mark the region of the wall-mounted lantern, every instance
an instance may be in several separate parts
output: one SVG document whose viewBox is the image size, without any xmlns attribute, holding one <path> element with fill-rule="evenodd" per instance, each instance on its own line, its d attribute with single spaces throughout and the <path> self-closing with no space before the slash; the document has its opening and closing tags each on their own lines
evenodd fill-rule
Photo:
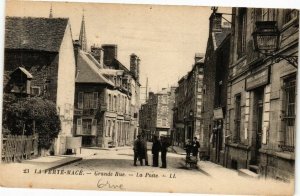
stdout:
<svg viewBox="0 0 300 196">
<path fill-rule="evenodd" d="M 280 31 L 278 30 L 277 23 L 276 21 L 257 21 L 256 24 L 256 29 L 252 34 L 254 40 L 254 44 L 255 50 L 265 55 L 266 56 L 272 56 L 272 58 L 276 61 L 274 62 L 278 62 L 283 59 L 287 61 L 292 65 L 297 68 L 298 62 L 298 56 L 286 55 L 276 54 L 280 47 Z"/>
</svg>

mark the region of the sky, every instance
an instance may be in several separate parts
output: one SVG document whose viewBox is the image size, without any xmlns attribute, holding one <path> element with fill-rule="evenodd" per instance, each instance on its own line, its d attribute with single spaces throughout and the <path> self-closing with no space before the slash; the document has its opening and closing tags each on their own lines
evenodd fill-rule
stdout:
<svg viewBox="0 0 300 196">
<path fill-rule="evenodd" d="M 141 59 L 140 70 L 140 82 L 144 87 L 148 76 L 148 91 L 158 92 L 161 88 L 177 85 L 177 81 L 191 69 L 194 62 L 194 57 L 195 53 L 205 53 L 208 36 L 208 22 L 211 11 L 210 7 L 188 6 L 134 5 L 87 3 L 39 2 L 7 2 L 6 13 L 7 16 L 18 16 L 49 17 L 50 8 L 52 3 L 53 17 L 69 17 L 72 31 L 73 39 L 78 39 L 83 12 L 84 13 L 88 45 L 118 44 L 118 59 L 127 67 L 129 67 L 129 55 L 135 53 Z M 220 12 L 230 13 L 232 8 L 219 8 Z"/>
</svg>

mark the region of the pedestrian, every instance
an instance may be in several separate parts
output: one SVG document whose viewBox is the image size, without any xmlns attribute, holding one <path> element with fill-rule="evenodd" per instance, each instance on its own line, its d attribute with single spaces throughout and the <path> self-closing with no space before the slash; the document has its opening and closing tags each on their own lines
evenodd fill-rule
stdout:
<svg viewBox="0 0 300 196">
<path fill-rule="evenodd" d="M 142 135 L 138 135 L 136 140 L 134 142 L 134 148 L 133 146 L 134 154 L 134 166 L 137 166 L 136 162 L 137 160 L 138 159 L 140 163 L 141 167 L 143 164 L 143 160 L 145 157 L 145 151 L 141 136 Z"/>
<path fill-rule="evenodd" d="M 148 162 L 148 158 L 147 151 L 148 150 L 147 147 L 147 142 L 144 136 L 142 136 L 142 141 L 141 139 L 143 147 L 143 148 L 145 152 L 144 153 L 145 162 L 145 166 L 149 166 Z"/>
<path fill-rule="evenodd" d="M 192 143 L 190 139 L 188 139 L 185 145 L 185 148 L 184 148 L 186 151 L 186 156 L 189 157 L 190 157 L 190 156 L 192 149 Z"/>
<path fill-rule="evenodd" d="M 167 141 L 165 137 L 161 137 L 161 158 L 162 164 L 161 168 L 167 168 L 167 163 L 166 158 L 168 145 Z"/>
<path fill-rule="evenodd" d="M 153 162 L 152 166 L 154 167 L 158 167 L 159 163 L 159 153 L 161 149 L 161 145 L 159 141 L 157 136 L 155 134 L 153 137 L 152 153 L 153 158 Z"/>
<path fill-rule="evenodd" d="M 197 137 L 194 137 L 194 139 L 192 143 L 192 155 L 197 157 L 199 151 L 200 145 L 201 144 L 197 141 Z"/>
</svg>

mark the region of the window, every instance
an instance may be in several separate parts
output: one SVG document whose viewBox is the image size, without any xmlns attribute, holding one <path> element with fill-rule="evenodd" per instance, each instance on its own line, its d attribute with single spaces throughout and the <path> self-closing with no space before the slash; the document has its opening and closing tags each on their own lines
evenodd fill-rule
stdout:
<svg viewBox="0 0 300 196">
<path fill-rule="evenodd" d="M 275 21 L 276 19 L 276 14 L 277 10 L 275 9 L 263 8 L 262 11 L 262 17 L 263 21 Z"/>
<path fill-rule="evenodd" d="M 296 99 L 296 79 L 297 78 L 293 77 L 284 81 L 284 85 L 283 90 L 284 90 L 285 114 L 283 120 L 284 118 L 284 141 L 283 146 L 281 146 L 283 150 L 290 151 L 294 152 L 295 140 L 295 119 L 296 113 L 295 111 L 296 107 L 295 103 Z"/>
<path fill-rule="evenodd" d="M 246 50 L 246 40 L 247 22 L 247 9 L 243 8 L 239 10 L 238 25 L 238 47 L 237 49 L 238 53 L 238 57 L 240 58 L 245 54 Z"/>
<path fill-rule="evenodd" d="M 168 96 L 167 95 L 163 95 L 161 98 L 162 98 L 162 102 L 163 104 L 167 104 Z"/>
<path fill-rule="evenodd" d="M 94 99 L 93 100 L 94 104 L 93 102 L 93 109 L 97 109 L 98 107 L 98 92 L 93 92 Z"/>
<path fill-rule="evenodd" d="M 83 109 L 83 92 L 79 92 L 78 95 L 78 107 L 79 109 Z"/>
<path fill-rule="evenodd" d="M 36 86 L 32 86 L 31 89 L 31 95 L 35 96 L 39 96 L 41 92 L 39 91 L 41 91 L 40 88 L 41 87 Z"/>
<path fill-rule="evenodd" d="M 87 135 L 91 134 L 92 128 L 92 119 L 83 119 L 82 122 L 82 134 L 89 134 Z"/>
<path fill-rule="evenodd" d="M 96 92 L 92 93 L 84 93 L 83 100 L 83 105 L 84 109 L 96 109 L 97 107 L 98 93 Z"/>
<path fill-rule="evenodd" d="M 80 118 L 78 118 L 77 121 L 76 133 L 77 135 L 81 135 L 82 133 L 82 119 Z"/>
<path fill-rule="evenodd" d="M 161 109 L 161 111 L 163 115 L 167 113 L 167 109 L 169 109 L 165 106 L 164 105 Z"/>
<path fill-rule="evenodd" d="M 166 126 L 167 124 L 167 120 L 166 119 L 162 119 L 162 126 Z"/>
<path fill-rule="evenodd" d="M 235 142 L 239 142 L 240 140 L 240 133 L 241 117 L 241 94 L 239 94 L 235 96 L 235 118 L 234 123 L 235 121 L 235 127 L 234 131 L 235 129 L 234 140 Z"/>
<path fill-rule="evenodd" d="M 114 111 L 117 111 L 117 106 L 118 108 L 117 103 L 117 98 L 118 97 L 114 96 Z"/>
<path fill-rule="evenodd" d="M 299 13 L 298 10 L 294 9 L 286 9 L 282 12 L 284 13 L 283 23 L 285 24 L 298 17 Z"/>
</svg>

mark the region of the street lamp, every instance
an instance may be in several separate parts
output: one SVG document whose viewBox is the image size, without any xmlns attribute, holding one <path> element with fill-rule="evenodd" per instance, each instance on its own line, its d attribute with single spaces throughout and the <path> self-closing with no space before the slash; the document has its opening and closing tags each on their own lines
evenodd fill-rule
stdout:
<svg viewBox="0 0 300 196">
<path fill-rule="evenodd" d="M 254 40 L 254 44 L 255 50 L 265 55 L 266 56 L 270 56 L 276 61 L 274 62 L 278 62 L 283 59 L 287 61 L 293 66 L 297 69 L 298 61 L 298 56 L 276 54 L 280 47 L 280 33 L 277 26 L 277 22 L 275 21 L 257 21 L 256 24 L 256 29 L 252 34 Z"/>
</svg>

